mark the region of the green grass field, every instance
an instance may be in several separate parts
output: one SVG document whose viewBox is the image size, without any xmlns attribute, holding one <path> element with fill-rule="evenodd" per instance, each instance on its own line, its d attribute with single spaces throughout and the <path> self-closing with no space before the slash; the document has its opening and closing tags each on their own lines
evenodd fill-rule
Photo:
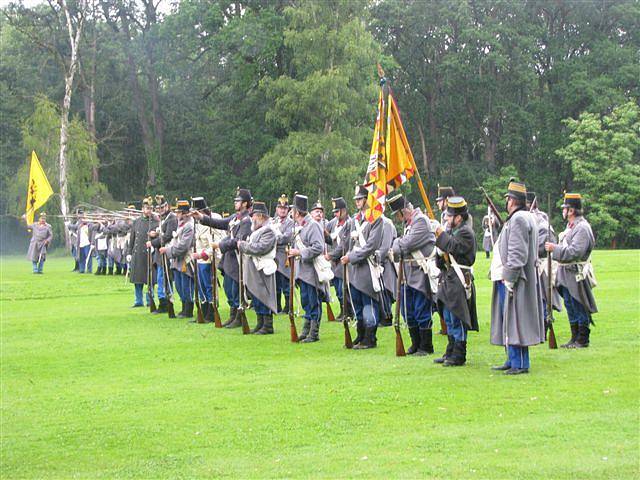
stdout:
<svg viewBox="0 0 640 480">
<path fill-rule="evenodd" d="M 638 251 L 598 251 L 593 257 L 599 284 L 595 294 L 600 308 L 589 349 L 551 351 L 545 344 L 531 349 L 532 373 L 510 378 L 488 368 L 503 361 L 503 351 L 488 342 L 490 285 L 484 277 L 489 264 L 481 258 L 476 265 L 481 332 L 470 334 L 467 367 L 446 369 L 432 363 L 432 358 L 395 358 L 392 328 L 380 331 L 379 349 L 352 352 L 342 348 L 342 325 L 323 322 L 319 344 L 290 344 L 286 317 L 276 319 L 276 336 L 258 337 L 149 314 L 146 309 L 132 309 L 132 287 L 121 278 L 71 274 L 69 258 L 49 259 L 43 276 L 30 274 L 30 263 L 22 258 L 2 258 L 1 309 L 2 478 L 186 478 L 201 477 L 258 478 L 488 478 L 521 479 L 560 478 L 639 478 L 639 369 L 640 255 Z M 556 331 L 559 343 L 568 339 L 566 314 L 557 314 Z M 444 350 L 445 337 L 436 337 L 437 351 Z"/>
</svg>

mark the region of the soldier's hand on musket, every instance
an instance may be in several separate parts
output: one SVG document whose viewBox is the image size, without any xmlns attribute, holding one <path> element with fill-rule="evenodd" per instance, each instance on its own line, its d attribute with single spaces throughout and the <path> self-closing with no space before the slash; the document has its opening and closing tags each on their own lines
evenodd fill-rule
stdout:
<svg viewBox="0 0 640 480">
<path fill-rule="evenodd" d="M 200 211 L 196 210 L 194 210 L 190 212 L 190 216 L 194 218 L 195 219 L 200 220 L 202 219 L 204 215 Z"/>
<path fill-rule="evenodd" d="M 151 248 L 152 244 L 151 241 L 147 241 L 145 245 L 147 248 Z"/>
<path fill-rule="evenodd" d="M 545 246 L 544 247 L 547 252 L 553 252 L 556 247 L 556 244 L 549 242 L 545 242 Z"/>
<path fill-rule="evenodd" d="M 328 254 L 324 254 L 324 258 L 328 261 L 332 260 L 331 259 L 330 255 Z"/>
<path fill-rule="evenodd" d="M 239 251 L 243 251 L 243 249 L 247 244 L 247 242 L 241 240 L 237 242 L 237 247 Z"/>
<path fill-rule="evenodd" d="M 349 258 L 347 255 L 343 255 L 340 260 L 341 264 L 345 265 L 349 263 Z"/>
<path fill-rule="evenodd" d="M 151 238 L 154 238 L 158 236 L 158 232 L 154 230 L 152 230 L 148 232 L 148 236 Z"/>
<path fill-rule="evenodd" d="M 288 256 L 291 257 L 295 257 L 300 255 L 300 250 L 295 248 L 290 248 L 288 251 Z"/>
<path fill-rule="evenodd" d="M 159 252 L 161 254 L 165 254 L 167 251 L 167 247 L 160 247 Z"/>
<path fill-rule="evenodd" d="M 191 255 L 192 259 L 198 260 L 202 258 L 202 255 L 200 253 L 194 252 Z"/>
<path fill-rule="evenodd" d="M 219 242 L 214 242 L 211 244 L 211 248 L 214 250 L 219 249 Z"/>
</svg>

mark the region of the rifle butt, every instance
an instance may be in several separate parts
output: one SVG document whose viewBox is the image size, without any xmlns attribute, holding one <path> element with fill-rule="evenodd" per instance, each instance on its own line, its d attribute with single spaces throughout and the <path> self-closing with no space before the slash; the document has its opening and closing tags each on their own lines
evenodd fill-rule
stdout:
<svg viewBox="0 0 640 480">
<path fill-rule="evenodd" d="M 444 319 L 441 314 L 439 314 L 441 331 L 440 332 L 441 335 L 448 335 L 448 331 L 447 328 L 446 323 L 444 320 Z"/>
<path fill-rule="evenodd" d="M 349 327 L 347 323 L 345 321 L 344 326 L 344 344 L 345 348 L 350 349 L 354 348 L 353 347 L 353 343 Z"/>
<path fill-rule="evenodd" d="M 206 323 L 205 322 L 204 317 L 202 311 L 202 309 L 199 305 L 197 308 L 197 323 L 202 324 Z"/>
<path fill-rule="evenodd" d="M 400 330 L 396 327 L 396 356 L 398 357 L 402 357 L 406 356 L 406 352 Z"/>
<path fill-rule="evenodd" d="M 176 318 L 176 316 L 173 302 L 172 301 L 168 301 L 168 305 L 167 309 L 168 313 L 168 318 L 172 319 Z"/>
<path fill-rule="evenodd" d="M 149 293 L 149 307 L 150 313 L 152 313 L 156 311 L 157 309 L 153 296 L 152 297 Z"/>
<path fill-rule="evenodd" d="M 299 339 L 296 326 L 294 321 L 292 320 L 290 324 L 290 333 L 291 341 L 292 343 L 296 343 L 300 340 Z"/>
<path fill-rule="evenodd" d="M 330 303 L 328 302 L 326 302 L 327 309 L 327 313 L 328 321 L 331 322 L 336 322 L 336 318 L 333 311 Z"/>
<path fill-rule="evenodd" d="M 549 323 L 549 328 L 548 341 L 549 349 L 556 349 L 558 348 L 556 339 L 555 334 L 552 323 Z"/>
<path fill-rule="evenodd" d="M 218 307 L 214 307 L 214 324 L 215 328 L 222 328 L 222 324 L 219 312 L 217 308 Z"/>
<path fill-rule="evenodd" d="M 240 316 L 240 318 L 242 326 L 242 331 L 243 335 L 247 335 L 250 334 L 250 328 L 247 319 L 246 314 L 244 310 L 243 310 L 237 314 L 241 315 Z"/>
</svg>

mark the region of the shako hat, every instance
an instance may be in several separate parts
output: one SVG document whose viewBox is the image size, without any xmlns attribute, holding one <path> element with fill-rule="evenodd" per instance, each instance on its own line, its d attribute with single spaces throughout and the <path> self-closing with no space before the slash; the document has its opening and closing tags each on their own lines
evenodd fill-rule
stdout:
<svg viewBox="0 0 640 480">
<path fill-rule="evenodd" d="M 390 209 L 392 214 L 398 213 L 404 208 L 406 207 L 408 203 L 406 199 L 402 194 L 399 194 L 387 200 L 386 204 Z"/>
<path fill-rule="evenodd" d="M 311 211 L 316 210 L 320 210 L 324 212 L 324 208 L 319 199 L 316 203 L 314 203 L 311 209 Z"/>
<path fill-rule="evenodd" d="M 252 203 L 253 199 L 250 190 L 238 187 L 237 186 L 236 196 L 233 201 L 239 201 L 246 202 L 250 205 Z"/>
<path fill-rule="evenodd" d="M 526 202 L 527 195 L 526 188 L 525 184 L 517 181 L 512 177 L 509 182 L 507 192 L 504 196 L 505 198 L 509 197 Z"/>
<path fill-rule="evenodd" d="M 337 212 L 341 209 L 346 209 L 347 207 L 346 201 L 345 201 L 343 197 L 338 197 L 336 198 L 332 198 L 332 209 L 333 213 Z"/>
<path fill-rule="evenodd" d="M 367 198 L 368 194 L 368 190 L 362 185 L 359 185 L 357 182 L 355 186 L 355 191 L 354 195 L 353 200 L 364 199 L 362 198 Z"/>
<path fill-rule="evenodd" d="M 458 196 L 452 196 L 448 198 L 447 205 L 446 214 L 449 216 L 453 216 L 468 213 L 468 208 L 466 200 L 462 197 Z"/>
<path fill-rule="evenodd" d="M 204 210 L 208 208 L 205 197 L 199 196 L 197 197 L 191 197 L 191 208 L 194 210 Z"/>
<path fill-rule="evenodd" d="M 142 206 L 147 206 L 152 207 L 153 205 L 153 198 L 150 196 L 146 196 L 148 197 L 143 198 L 142 202 Z"/>
<path fill-rule="evenodd" d="M 164 207 L 168 203 L 166 200 L 165 196 L 163 195 L 157 194 L 159 195 L 155 195 L 155 203 L 157 207 Z"/>
<path fill-rule="evenodd" d="M 455 192 L 452 186 L 440 186 L 438 183 L 438 192 L 437 196 L 436 201 L 439 201 L 447 199 L 447 198 L 455 195 Z"/>
<path fill-rule="evenodd" d="M 307 213 L 308 211 L 308 197 L 304 195 L 298 194 L 296 193 L 294 196 L 292 208 L 296 209 L 297 210 L 302 213 Z"/>
<path fill-rule="evenodd" d="M 562 208 L 569 208 L 582 209 L 582 197 L 580 193 L 567 193 L 565 192 L 563 201 Z"/>
<path fill-rule="evenodd" d="M 182 212 L 184 213 L 188 213 L 190 209 L 190 202 L 186 200 L 177 200 L 176 203 L 176 211 Z"/>
<path fill-rule="evenodd" d="M 258 201 L 254 201 L 253 204 L 251 215 L 260 214 L 267 216 L 269 216 L 269 211 L 265 203 Z"/>
<path fill-rule="evenodd" d="M 289 201 L 288 203 L 288 198 L 286 194 L 282 194 L 278 199 L 277 206 L 278 207 L 290 208 Z"/>
</svg>

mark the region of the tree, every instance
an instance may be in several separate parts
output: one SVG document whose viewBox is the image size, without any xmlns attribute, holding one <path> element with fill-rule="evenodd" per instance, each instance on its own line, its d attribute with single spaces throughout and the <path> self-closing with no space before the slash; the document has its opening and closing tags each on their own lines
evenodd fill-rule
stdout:
<svg viewBox="0 0 640 480">
<path fill-rule="evenodd" d="M 610 114 L 603 116 L 592 113 L 583 113 L 577 120 L 569 119 L 565 121 L 570 131 L 570 143 L 556 152 L 569 165 L 573 172 L 574 182 L 573 188 L 583 194 L 586 209 L 600 245 L 606 245 L 637 248 L 640 244 L 640 224 L 637 217 L 638 207 L 640 200 L 640 108 L 633 100 L 613 109 Z"/>
</svg>

